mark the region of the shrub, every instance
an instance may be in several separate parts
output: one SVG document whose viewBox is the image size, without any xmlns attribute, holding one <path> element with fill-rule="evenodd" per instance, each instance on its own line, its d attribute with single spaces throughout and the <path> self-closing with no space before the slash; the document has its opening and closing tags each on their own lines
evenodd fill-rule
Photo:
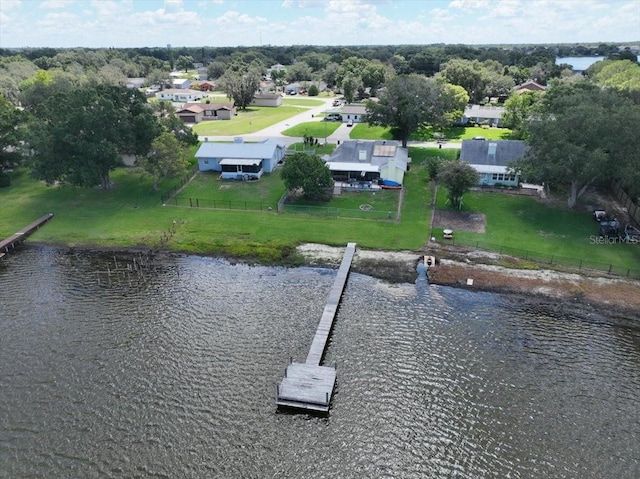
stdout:
<svg viewBox="0 0 640 479">
<path fill-rule="evenodd" d="M 318 96 L 319 94 L 319 90 L 317 86 L 315 85 L 311 85 L 308 90 L 307 95 L 311 97 L 312 96 Z"/>
<path fill-rule="evenodd" d="M 2 171 L 0 171 L 0 187 L 9 187 L 11 184 L 11 178 L 10 174 Z"/>
</svg>

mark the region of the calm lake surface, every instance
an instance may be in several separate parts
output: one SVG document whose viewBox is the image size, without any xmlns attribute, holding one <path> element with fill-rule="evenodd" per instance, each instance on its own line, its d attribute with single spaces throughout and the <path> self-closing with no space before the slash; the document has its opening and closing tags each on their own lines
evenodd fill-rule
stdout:
<svg viewBox="0 0 640 479">
<path fill-rule="evenodd" d="M 583 71 L 595 63 L 606 58 L 603 56 L 597 56 L 593 57 L 556 57 L 556 65 L 567 64 L 572 65 L 573 69 L 579 71 Z"/>
<path fill-rule="evenodd" d="M 352 272 L 341 304 L 325 362 L 338 364 L 338 383 L 328 418 L 276 412 L 275 391 L 290 357 L 303 362 L 335 276 L 333 269 L 252 267 L 203 257 L 166 257 L 145 270 L 144 281 L 131 273 L 110 281 L 105 271 L 114 267 L 114 257 L 31 245 L 7 256 L 0 265 L 3 293 L 0 312 L 0 478 L 471 478 L 640 478 L 640 323 L 589 312 L 571 313 L 558 304 L 537 305 L 522 298 L 418 284 L 393 285 Z M 135 267 L 141 257 L 117 255 L 118 267 Z"/>
</svg>

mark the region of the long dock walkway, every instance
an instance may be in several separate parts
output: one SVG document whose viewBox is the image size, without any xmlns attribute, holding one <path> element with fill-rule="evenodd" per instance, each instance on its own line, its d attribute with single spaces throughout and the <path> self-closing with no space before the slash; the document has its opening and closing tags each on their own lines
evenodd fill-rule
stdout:
<svg viewBox="0 0 640 479">
<path fill-rule="evenodd" d="M 0 257 L 9 252 L 9 249 L 13 249 L 28 236 L 53 217 L 53 212 L 43 216 L 6 239 L 0 241 Z"/>
<path fill-rule="evenodd" d="M 290 363 L 285 370 L 285 376 L 277 389 L 277 395 L 276 402 L 279 407 L 319 412 L 328 412 L 336 380 L 336 368 L 320 365 L 325 351 L 341 297 L 345 288 L 352 262 L 356 249 L 356 243 L 348 243 L 340 266 L 314 337 L 305 363 Z"/>
</svg>

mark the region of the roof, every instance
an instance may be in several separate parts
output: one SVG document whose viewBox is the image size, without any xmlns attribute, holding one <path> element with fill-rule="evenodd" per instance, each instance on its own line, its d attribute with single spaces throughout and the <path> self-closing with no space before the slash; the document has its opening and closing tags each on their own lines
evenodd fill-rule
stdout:
<svg viewBox="0 0 640 479">
<path fill-rule="evenodd" d="M 503 107 L 490 106 L 474 105 L 468 105 L 465 109 L 464 113 L 464 117 L 471 118 L 475 117 L 482 118 L 487 118 L 498 119 L 502 118 L 505 108 Z"/>
<path fill-rule="evenodd" d="M 233 110 L 235 104 L 231 102 L 225 103 L 207 103 L 197 102 L 195 103 L 185 103 L 181 109 L 176 112 L 179 113 L 186 111 L 197 113 L 204 111 L 229 110 Z"/>
<path fill-rule="evenodd" d="M 359 114 L 361 115 L 366 114 L 366 106 L 362 104 L 347 104 L 349 105 L 345 105 L 342 109 L 342 113 L 345 114 Z"/>
<path fill-rule="evenodd" d="M 387 165 L 391 160 L 395 160 L 399 167 L 405 167 L 409 161 L 407 149 L 401 147 L 401 142 L 390 140 L 362 141 L 364 140 L 347 140 L 342 142 L 326 161 L 334 163 L 355 163 L 359 165 L 368 164 L 383 166 Z M 358 169 L 358 166 L 353 169 Z"/>
<path fill-rule="evenodd" d="M 374 172 L 379 172 L 380 170 L 379 166 L 365 163 L 341 162 L 329 162 L 325 164 L 332 171 L 351 171 Z"/>
<path fill-rule="evenodd" d="M 470 164 L 470 166 L 480 173 L 506 173 L 508 169 L 508 166 L 494 165 L 474 164 Z"/>
<path fill-rule="evenodd" d="M 274 139 L 270 139 L 262 142 L 254 143 L 220 143 L 206 142 L 202 144 L 195 154 L 196 158 L 219 158 L 228 159 L 232 158 L 237 159 L 261 159 L 272 158 L 276 149 L 286 147 L 279 143 Z"/>
<path fill-rule="evenodd" d="M 515 92 L 520 93 L 531 91 L 542 91 L 546 90 L 546 87 L 532 80 L 528 80 L 519 85 L 517 85 L 514 89 Z"/>
<path fill-rule="evenodd" d="M 525 153 L 528 147 L 524 141 L 516 140 L 463 140 L 461 148 L 460 159 L 472 165 L 483 165 L 506 166 L 512 161 L 522 157 Z"/>
</svg>

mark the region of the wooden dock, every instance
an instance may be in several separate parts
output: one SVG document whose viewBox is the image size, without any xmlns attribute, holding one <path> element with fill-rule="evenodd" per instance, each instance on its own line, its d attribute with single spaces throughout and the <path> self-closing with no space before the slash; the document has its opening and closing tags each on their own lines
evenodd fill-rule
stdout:
<svg viewBox="0 0 640 479">
<path fill-rule="evenodd" d="M 14 248 L 42 225 L 51 219 L 54 215 L 52 213 L 45 215 L 9 237 L 0 241 L 0 251 L 4 256 L 4 253 L 8 253 L 10 249 L 14 249 Z"/>
<path fill-rule="evenodd" d="M 335 367 L 321 366 L 322 360 L 337 311 L 347 280 L 356 248 L 356 243 L 348 243 L 340 266 L 314 337 L 305 363 L 290 363 L 285 370 L 285 375 L 277 390 L 276 405 L 280 407 L 305 411 L 320 412 L 328 413 L 336 378 L 336 371 Z"/>
</svg>

